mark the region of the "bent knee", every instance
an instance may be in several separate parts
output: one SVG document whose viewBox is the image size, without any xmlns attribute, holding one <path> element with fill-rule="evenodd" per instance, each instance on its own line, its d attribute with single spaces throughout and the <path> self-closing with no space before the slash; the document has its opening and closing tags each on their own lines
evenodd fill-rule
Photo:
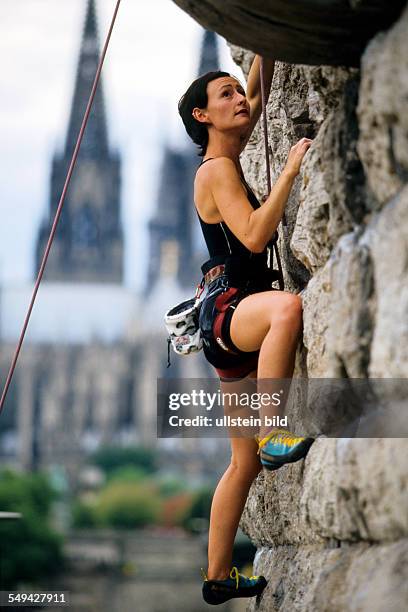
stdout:
<svg viewBox="0 0 408 612">
<path fill-rule="evenodd" d="M 303 306 L 301 297 L 296 294 L 285 293 L 282 297 L 278 308 L 271 313 L 271 322 L 275 323 L 279 321 L 281 325 L 286 323 L 292 325 L 301 323 L 302 317 Z"/>
</svg>

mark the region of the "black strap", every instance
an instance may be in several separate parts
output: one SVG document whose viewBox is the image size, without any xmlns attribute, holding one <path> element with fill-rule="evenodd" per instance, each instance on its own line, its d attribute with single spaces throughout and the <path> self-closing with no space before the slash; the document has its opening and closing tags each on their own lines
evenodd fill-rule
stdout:
<svg viewBox="0 0 408 612">
<path fill-rule="evenodd" d="M 212 159 L 215 159 L 213 158 L 207 158 L 206 160 L 202 160 L 200 164 L 199 163 L 199 167 L 208 161 Z"/>
<path fill-rule="evenodd" d="M 277 241 L 273 242 L 272 253 L 274 248 L 275 251 L 276 259 L 277 260 L 279 277 L 278 281 L 280 290 L 284 292 L 284 280 L 279 251 L 277 245 Z M 272 258 L 271 259 L 273 262 Z"/>
</svg>

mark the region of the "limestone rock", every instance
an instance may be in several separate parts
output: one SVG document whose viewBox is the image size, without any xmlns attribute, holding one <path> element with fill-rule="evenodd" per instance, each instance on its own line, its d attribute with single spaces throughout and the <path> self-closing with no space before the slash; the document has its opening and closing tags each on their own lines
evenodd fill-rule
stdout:
<svg viewBox="0 0 408 612">
<path fill-rule="evenodd" d="M 408 514 L 406 510 L 408 506 L 406 444 L 405 439 L 320 439 L 314 444 L 312 459 L 306 463 L 304 480 L 300 503 L 303 520 L 309 524 L 313 531 L 323 537 L 346 541 L 366 540 L 372 542 L 391 541 L 408 535 Z M 386 471 L 383 466 L 393 466 Z"/>
<path fill-rule="evenodd" d="M 353 225 L 353 214 L 360 218 L 359 211 L 364 209 L 358 191 L 361 181 L 344 181 L 361 165 L 356 158 L 356 144 L 355 111 L 350 101 L 356 98 L 357 71 L 351 69 L 326 67 L 290 66 L 277 62 L 267 109 L 269 145 L 271 164 L 272 183 L 277 179 L 285 166 L 290 147 L 303 137 L 316 138 L 304 161 L 301 173 L 295 182 L 285 212 L 288 225 L 288 236 L 284 233 L 281 225 L 279 247 L 285 270 L 285 284 L 289 291 L 304 287 L 310 276 L 308 271 L 313 273 L 325 263 L 329 256 L 331 247 L 342 233 L 351 229 Z M 267 194 L 265 159 L 262 126 L 259 122 L 243 156 L 243 165 L 247 179 L 260 199 Z M 233 46 L 232 51 L 234 59 L 248 72 L 252 54 L 245 54 Z M 352 200 L 351 213 L 346 203 Z M 351 182 L 355 187 L 354 192 L 350 186 Z M 339 125 L 343 128 L 339 136 Z M 342 117 L 346 117 L 344 127 Z"/>
<path fill-rule="evenodd" d="M 367 211 L 365 202 L 366 198 L 364 172 L 356 151 L 356 146 L 358 135 L 358 127 L 355 114 L 355 104 L 357 100 L 358 77 L 351 74 L 349 79 L 342 82 L 344 88 L 333 96 L 331 109 L 321 126 L 312 146 L 302 163 L 302 185 L 299 195 L 299 206 L 291 242 L 291 250 L 310 272 L 314 273 L 326 263 L 332 249 L 340 237 L 362 221 Z M 327 103 L 326 110 L 330 107 Z"/>
<path fill-rule="evenodd" d="M 304 344 L 307 349 L 307 372 L 309 377 L 324 377 L 328 369 L 328 347 L 326 337 L 329 321 L 332 288 L 330 273 L 331 262 L 329 261 L 309 282 L 307 288 L 302 292 L 303 308 L 303 340 Z"/>
<path fill-rule="evenodd" d="M 282 547 L 275 549 L 263 548 L 258 552 L 254 569 L 257 574 L 263 574 L 268 580 L 268 584 L 259 602 L 254 599 L 249 600 L 248 612 L 378 612 L 385 610 L 395 612 L 405 612 L 408 598 L 408 583 L 405 577 L 408 570 L 408 539 L 373 547 L 362 543 L 352 547 L 346 545 L 332 549 L 307 546 L 299 549 L 294 546 Z"/>
<path fill-rule="evenodd" d="M 360 133 L 358 145 L 359 154 L 365 170 L 368 184 L 376 199 L 372 204 L 373 209 L 378 209 L 397 193 L 408 180 L 408 118 L 407 114 L 408 82 L 407 76 L 408 70 L 408 6 L 399 21 L 386 33 L 379 34 L 368 46 L 362 58 L 362 75 L 359 100 L 357 111 L 359 118 Z"/>
<path fill-rule="evenodd" d="M 322 152 L 321 141 L 322 127 L 313 146 L 309 149 L 307 159 L 305 157 L 302 172 L 303 180 L 299 195 L 299 207 L 291 241 L 291 249 L 295 257 L 312 273 L 317 272 L 326 262 L 330 256 L 331 244 L 328 231 L 330 216 L 330 196 L 325 187 L 324 176 L 324 169 L 325 163 L 321 156 Z"/>
<path fill-rule="evenodd" d="M 286 62 L 306 64 L 349 65 L 358 66 L 360 56 L 368 40 L 377 32 L 389 26 L 398 16 L 404 3 L 400 0 L 392 2 L 367 0 L 349 3 L 330 0 L 323 2 L 316 0 L 295 0 L 289 3 L 284 0 L 225 0 L 221 2 L 214 0 L 174 0 L 176 4 L 187 12 L 204 27 L 215 31 L 233 43 L 245 48 Z"/>
<path fill-rule="evenodd" d="M 259 477 L 254 484 L 240 526 L 258 545 L 267 546 L 326 543 L 333 539 L 350 542 L 365 541 L 374 542 L 389 541 L 408 536 L 408 483 L 405 439 L 337 439 L 319 438 L 313 444 L 305 461 L 286 466 L 275 472 L 267 472 Z M 393 466 L 387 470 L 383 466 Z"/>
<path fill-rule="evenodd" d="M 389 203 L 373 221 L 371 225 L 373 235 L 372 254 L 376 300 L 376 323 L 374 329 L 371 350 L 371 358 L 369 368 L 369 375 L 374 378 L 408 378 L 408 288 L 407 284 L 408 264 L 408 185 L 402 192 Z"/>
<path fill-rule="evenodd" d="M 334 378 L 340 377 L 359 378 L 367 377 L 370 358 L 370 349 L 373 332 L 376 306 L 376 297 L 374 293 L 374 276 L 372 258 L 370 251 L 370 238 L 373 232 L 367 231 L 361 237 L 361 231 L 355 231 L 342 237 L 333 252 L 331 262 L 331 288 L 332 286 L 330 317 L 326 341 L 329 348 L 329 365 L 327 374 Z"/>
<path fill-rule="evenodd" d="M 240 525 L 243 530 L 253 541 L 258 546 L 274 546 L 305 543 L 324 543 L 324 538 L 311 529 L 310 525 L 305 519 L 305 513 L 300 513 L 300 494 L 302 490 L 303 476 L 303 467 L 297 463 L 275 472 L 264 471 L 252 485 L 251 492 Z"/>
</svg>

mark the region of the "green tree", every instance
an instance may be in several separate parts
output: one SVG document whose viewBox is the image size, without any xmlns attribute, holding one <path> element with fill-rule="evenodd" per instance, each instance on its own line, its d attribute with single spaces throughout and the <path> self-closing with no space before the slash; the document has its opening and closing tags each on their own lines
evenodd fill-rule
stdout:
<svg viewBox="0 0 408 612">
<path fill-rule="evenodd" d="M 123 481 L 128 482 L 139 483 L 144 480 L 145 480 L 147 476 L 147 472 L 142 468 L 131 465 L 125 465 L 112 470 L 108 473 L 108 482 L 117 481 Z"/>
<path fill-rule="evenodd" d="M 160 513 L 161 503 L 157 490 L 153 487 L 146 484 L 137 485 L 129 482 L 114 481 L 108 484 L 100 494 L 97 502 L 95 506 L 95 515 L 99 523 L 103 525 L 120 528 L 129 528 L 142 527 L 156 522 Z"/>
<path fill-rule="evenodd" d="M 148 448 L 142 447 L 126 447 L 106 446 L 101 448 L 90 458 L 90 462 L 98 466 L 107 474 L 117 469 L 129 466 L 140 469 L 147 473 L 154 473 L 157 469 L 154 451 Z"/>
<path fill-rule="evenodd" d="M 213 494 L 213 488 L 204 487 L 195 492 L 189 511 L 185 515 L 182 523 L 185 528 L 191 531 L 202 531 L 206 529 L 209 522 L 211 506 Z"/>
<path fill-rule="evenodd" d="M 75 500 L 72 505 L 71 512 L 72 520 L 72 526 L 76 528 L 88 528 L 97 527 L 98 521 L 95 511 L 95 507 L 88 502 L 84 502 L 80 500 Z"/>
<path fill-rule="evenodd" d="M 55 494 L 45 475 L 39 473 L 35 474 L 19 474 L 10 470 L 0 471 L 0 507 L 2 511 L 18 512 L 22 513 L 22 518 L 14 520 L 0 520 L 0 540 L 1 544 L 0 565 L 1 589 L 12 589 L 21 581 L 34 581 L 58 572 L 63 562 L 62 549 L 62 536 L 53 531 L 48 524 L 49 513 Z"/>
<path fill-rule="evenodd" d="M 155 478 L 155 480 L 158 486 L 161 497 L 166 498 L 174 496 L 187 491 L 188 487 L 185 481 L 173 475 L 162 475 Z"/>
</svg>

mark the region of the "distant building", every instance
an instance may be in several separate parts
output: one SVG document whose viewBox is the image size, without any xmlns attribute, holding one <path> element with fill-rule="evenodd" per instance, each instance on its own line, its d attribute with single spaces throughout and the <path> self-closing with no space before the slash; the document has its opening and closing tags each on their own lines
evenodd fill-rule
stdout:
<svg viewBox="0 0 408 612">
<path fill-rule="evenodd" d="M 143 428 L 137 421 L 138 408 L 136 366 L 139 350 L 125 341 L 129 325 L 138 308 L 138 298 L 123 286 L 123 234 L 120 219 L 120 157 L 109 146 L 103 94 L 103 85 L 100 81 L 47 264 L 0 424 L 0 454 L 24 468 L 31 469 L 53 465 L 65 467 L 73 483 L 77 469 L 84 456 L 102 443 L 135 441 Z M 35 257 L 35 277 L 39 269 L 100 59 L 95 0 L 87 0 L 86 13 L 64 150 L 53 158 L 47 219 L 41 224 Z M 33 287 L 26 284 L 4 287 L 2 293 L 2 334 L 3 350 L 0 359 L 1 374 L 4 381 L 29 302 Z"/>
<path fill-rule="evenodd" d="M 195 378 L 213 376 L 202 353 L 183 358 L 173 355 L 171 369 L 167 369 L 167 347 L 162 313 L 176 302 L 191 296 L 205 254 L 193 202 L 192 187 L 193 175 L 199 160 L 192 146 L 180 152 L 166 146 L 156 212 L 149 226 L 151 259 L 146 293 L 137 297 L 123 286 L 123 237 L 120 222 L 120 159 L 109 147 L 102 88 L 100 84 L 49 258 L 3 413 L 0 419 L 0 458 L 28 470 L 46 467 L 65 472 L 72 486 L 76 486 L 80 469 L 89 454 L 101 444 L 154 444 L 156 437 L 156 378 L 173 377 Z M 47 219 L 41 226 L 35 259 L 38 271 L 99 58 L 95 0 L 87 0 L 86 15 L 64 153 L 55 155 L 52 165 L 50 196 Z M 32 286 L 2 287 L 0 374 L 5 380 L 31 294 Z M 171 454 L 174 465 L 183 461 L 190 444 L 195 453 L 184 469 L 199 474 L 217 458 L 207 450 L 213 442 L 216 449 L 222 448 L 222 440 L 169 440 L 162 440 L 162 447 Z M 207 32 L 204 36 L 199 73 L 217 57 L 215 35 Z"/>
<path fill-rule="evenodd" d="M 124 336 L 137 302 L 135 294 L 123 286 L 124 242 L 121 221 L 121 166 L 119 154 L 110 148 L 104 102 L 103 81 L 101 77 L 95 97 L 77 160 L 42 279 L 41 286 L 31 318 L 26 341 L 32 343 L 86 344 L 93 341 L 113 343 Z M 87 0 L 86 11 L 64 149 L 53 156 L 50 178 L 49 200 L 45 219 L 41 225 L 36 247 L 34 277 L 35 281 L 39 270 L 91 91 L 100 58 L 95 0 Z M 18 337 L 33 287 L 27 284 L 10 285 L 3 291 L 2 336 L 8 342 Z"/>
<path fill-rule="evenodd" d="M 103 84 L 100 80 L 82 142 L 78 159 L 71 181 L 56 234 L 53 241 L 52 252 L 45 270 L 44 279 L 50 281 L 100 283 L 123 283 L 123 234 L 120 219 L 120 160 L 117 152 L 112 152 L 109 146 L 103 95 Z M 41 227 L 36 250 L 36 271 L 39 269 L 75 145 L 80 129 L 100 57 L 94 0 L 89 0 L 77 69 L 76 80 L 64 150 L 62 155 L 56 154 L 52 163 L 51 180 L 48 215 Z"/>
</svg>

